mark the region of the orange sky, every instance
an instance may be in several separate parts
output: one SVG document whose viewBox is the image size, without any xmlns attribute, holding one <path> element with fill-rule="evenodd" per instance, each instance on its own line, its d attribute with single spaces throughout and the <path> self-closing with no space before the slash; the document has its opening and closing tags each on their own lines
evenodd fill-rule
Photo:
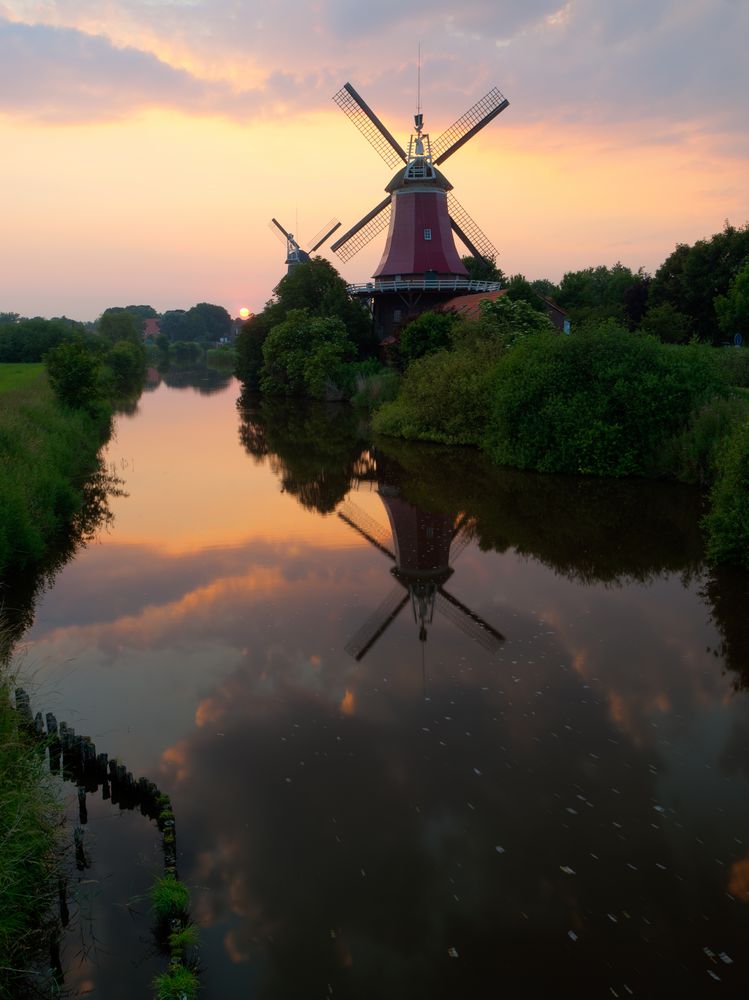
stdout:
<svg viewBox="0 0 749 1000">
<path fill-rule="evenodd" d="M 162 310 L 206 300 L 223 304 L 235 315 L 242 304 L 259 310 L 283 271 L 283 249 L 266 226 L 273 214 L 305 242 L 334 215 L 348 227 L 378 202 L 392 173 L 329 99 L 345 80 L 351 80 L 403 143 L 407 141 L 415 100 L 415 39 L 423 40 L 422 100 L 427 128 L 437 135 L 495 84 L 509 97 L 510 107 L 445 167 L 458 198 L 497 247 L 504 271 L 558 280 L 565 270 L 616 261 L 653 271 L 679 241 L 691 242 L 720 230 L 726 217 L 739 226 L 749 218 L 746 92 L 749 78 L 740 41 L 749 31 L 749 9 L 728 0 L 659 0 L 603 11 L 592 0 L 518 5 L 473 0 L 464 5 L 459 24 L 444 0 L 408 6 L 383 2 L 380 21 L 364 20 L 365 5 L 334 0 L 277 0 L 272 4 L 161 0 L 146 3 L 0 0 L 0 125 L 4 236 L 0 253 L 0 310 L 91 319 L 109 305 L 145 301 Z M 381 254 L 383 235 L 345 266 L 328 253 L 348 280 L 367 280 Z"/>
</svg>

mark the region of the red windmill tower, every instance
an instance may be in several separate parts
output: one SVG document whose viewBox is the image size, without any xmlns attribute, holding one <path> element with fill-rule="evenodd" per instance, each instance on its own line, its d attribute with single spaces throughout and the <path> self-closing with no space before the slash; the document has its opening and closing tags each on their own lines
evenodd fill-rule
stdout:
<svg viewBox="0 0 749 1000">
<path fill-rule="evenodd" d="M 423 115 L 419 109 L 414 117 L 415 129 L 406 152 L 348 82 L 333 98 L 391 167 L 401 161 L 405 164 L 386 187 L 387 197 L 331 246 L 345 263 L 388 226 L 386 248 L 369 284 L 349 286 L 350 294 L 370 300 L 376 332 L 382 341 L 396 332 L 405 320 L 457 294 L 499 290 L 500 283 L 471 280 L 454 244 L 454 232 L 472 255 L 481 260 L 495 260 L 497 250 L 452 194 L 452 186 L 438 167 L 510 104 L 495 87 L 451 126 L 432 144 L 423 129 Z"/>
</svg>

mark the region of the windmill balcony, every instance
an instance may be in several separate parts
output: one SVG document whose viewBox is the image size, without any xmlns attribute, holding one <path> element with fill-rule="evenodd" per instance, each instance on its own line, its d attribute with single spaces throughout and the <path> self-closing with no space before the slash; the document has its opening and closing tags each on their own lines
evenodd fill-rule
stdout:
<svg viewBox="0 0 749 1000">
<path fill-rule="evenodd" d="M 407 291 L 454 291 L 468 293 L 500 291 L 501 287 L 501 282 L 473 280 L 460 276 L 440 278 L 436 277 L 384 278 L 361 284 L 349 284 L 347 288 L 350 295 L 355 296 L 374 296 L 380 294 Z"/>
</svg>

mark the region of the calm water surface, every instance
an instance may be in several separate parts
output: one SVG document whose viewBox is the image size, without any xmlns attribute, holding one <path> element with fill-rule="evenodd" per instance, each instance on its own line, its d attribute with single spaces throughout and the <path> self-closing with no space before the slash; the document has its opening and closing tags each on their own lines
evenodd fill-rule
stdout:
<svg viewBox="0 0 749 1000">
<path fill-rule="evenodd" d="M 701 563 L 698 496 L 663 484 L 583 482 L 491 470 L 476 453 L 371 441 L 352 413 L 331 407 L 259 404 L 237 409 L 238 384 L 218 378 L 197 388 L 186 377 L 150 387 L 134 413 L 121 416 L 107 454 L 128 495 L 112 499 L 113 526 L 66 567 L 38 604 L 25 659 L 36 701 L 171 794 L 177 818 L 180 873 L 193 890 L 193 915 L 199 924 L 204 998 L 389 998 L 739 996 L 749 987 L 749 723 L 745 579 L 711 575 Z M 157 835 L 149 822 L 92 796 L 75 918 L 62 950 L 69 989 L 104 1000 L 149 996 L 149 982 L 165 961 L 155 953 L 144 894 L 159 864 Z"/>
</svg>

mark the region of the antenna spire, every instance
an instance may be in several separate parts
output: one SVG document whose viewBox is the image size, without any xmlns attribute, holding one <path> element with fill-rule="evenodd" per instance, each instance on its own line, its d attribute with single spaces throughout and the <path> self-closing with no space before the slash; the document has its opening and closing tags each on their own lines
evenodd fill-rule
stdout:
<svg viewBox="0 0 749 1000">
<path fill-rule="evenodd" d="M 423 128 L 423 115 L 421 111 L 421 44 L 419 40 L 418 46 L 417 69 L 417 111 L 414 117 L 415 126 L 417 134 L 417 141 L 420 141 Z"/>
</svg>

